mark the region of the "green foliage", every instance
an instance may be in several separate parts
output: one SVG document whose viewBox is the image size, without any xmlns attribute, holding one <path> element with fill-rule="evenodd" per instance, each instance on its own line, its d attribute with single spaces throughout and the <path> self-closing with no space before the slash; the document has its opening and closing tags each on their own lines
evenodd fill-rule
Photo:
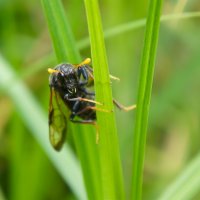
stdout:
<svg viewBox="0 0 200 200">
<path fill-rule="evenodd" d="M 75 41 L 73 37 L 72 32 L 71 30 L 62 6 L 61 2 L 53 0 L 53 1 L 42 0 L 43 7 L 45 12 L 48 24 L 48 26 L 54 46 L 54 47 L 58 62 L 66 62 L 69 60 L 73 63 L 79 61 L 80 61 L 80 56 L 77 49 L 76 48 Z"/>
<path fill-rule="evenodd" d="M 142 192 L 143 174 L 144 159 L 145 155 L 146 138 L 148 123 L 148 119 L 150 103 L 151 93 L 153 81 L 155 62 L 156 52 L 158 40 L 159 27 L 160 21 L 160 17 L 162 1 L 160 0 L 154 0 L 149 2 L 149 6 L 144 43 L 142 58 L 140 68 L 140 74 L 138 94 L 135 129 L 134 132 L 133 155 L 133 172 L 132 177 L 133 175 L 132 188 L 132 199 L 141 199 Z"/>
<path fill-rule="evenodd" d="M 200 49 L 199 40 L 199 1 L 192 1 L 164 2 L 163 9 L 167 15 L 162 15 L 159 42 L 157 47 L 161 1 L 157 0 L 150 1 L 147 21 L 146 16 L 147 5 L 146 1 L 99 1 L 95 0 L 73 1 L 42 0 L 42 4 L 37 1 L 15 1 L 11 3 L 3 0 L 0 7 L 0 95 L 0 198 L 17 200 L 30 199 L 96 199 L 129 199 L 130 193 L 133 199 L 186 199 L 199 199 L 199 148 L 200 144 L 199 135 L 200 106 L 199 83 L 199 53 Z M 68 130 L 66 144 L 61 152 L 55 152 L 50 145 L 48 138 L 48 109 L 49 93 L 47 67 L 53 67 L 60 62 L 78 63 L 91 55 L 94 72 L 96 100 L 102 102 L 103 106 L 98 107 L 112 112 L 103 112 L 97 111 L 97 120 L 99 131 L 99 145 L 95 143 L 95 128 L 88 125 L 75 125 L 67 121 Z M 112 102 L 113 97 L 124 104 L 136 103 L 135 96 L 138 97 L 136 111 L 125 113 L 114 109 Z M 109 73 L 117 76 L 122 80 L 117 83 L 109 78 Z M 142 52 L 142 41 L 144 41 L 144 48 Z M 144 26 L 147 30 L 144 35 Z M 155 73 L 153 79 L 154 65 Z M 157 58 L 155 63 L 156 51 Z"/>
<path fill-rule="evenodd" d="M 103 33 L 98 3 L 96 0 L 85 0 L 85 5 L 87 17 L 89 33 L 90 37 L 91 49 L 94 71 L 95 89 L 96 101 L 103 103 L 103 110 L 106 109 L 109 113 L 105 112 L 97 111 L 97 119 L 99 135 L 100 135 L 98 147 L 100 158 L 101 176 L 100 180 L 102 188 L 103 195 L 103 199 L 124 199 L 124 190 L 122 180 L 122 174 L 119 153 L 118 141 L 117 136 L 116 125 L 113 110 L 112 96 L 110 84 L 108 65 L 107 62 L 105 46 L 103 37 Z M 101 109 L 102 107 L 98 107 Z"/>
<path fill-rule="evenodd" d="M 30 130 L 33 135 L 45 151 L 49 158 L 62 176 L 65 181 L 69 184 L 71 188 L 77 196 L 81 199 L 85 197 L 85 193 L 79 166 L 77 161 L 73 153 L 68 145 L 64 148 L 60 154 L 57 154 L 52 148 L 49 142 L 48 137 L 48 132 L 47 121 L 43 111 L 38 104 L 34 97 L 25 85 L 21 81 L 16 78 L 16 75 L 9 64 L 0 56 L 0 66 L 1 76 L 0 80 L 1 88 L 5 90 L 12 100 L 15 106 L 17 111 L 26 125 Z M 21 145 L 17 148 L 13 150 L 17 155 L 18 150 L 23 152 L 24 151 L 20 148 L 24 146 L 21 140 L 22 136 L 20 138 L 20 131 L 21 127 L 16 129 L 19 135 L 16 141 Z M 23 170 L 23 167 L 21 170 L 20 164 L 19 169 L 24 173 L 30 174 L 30 169 Z M 22 159 L 18 154 L 18 159 L 15 163 L 22 164 Z M 6 87 L 14 80 L 15 80 L 14 85 L 10 88 Z M 19 185 L 18 178 L 15 183 L 15 187 Z M 68 166 L 68 170 L 66 172 L 66 166 Z M 25 190 L 23 187 L 21 191 Z M 16 175 L 20 172 L 18 171 Z M 13 185 L 13 190 L 15 189 Z M 13 126 L 15 125 L 13 122 Z M 19 178 L 20 180 L 23 178 Z M 25 185 L 23 181 L 23 185 Z"/>
<path fill-rule="evenodd" d="M 199 185 L 200 181 L 198 173 L 198 170 L 200 166 L 200 157 L 198 154 L 195 159 L 193 159 L 186 169 L 184 169 L 182 173 L 164 190 L 162 194 L 158 199 L 161 200 L 173 200 L 180 199 L 185 200 L 190 199 L 194 199 L 196 193 L 197 194 L 199 190 Z"/>
</svg>

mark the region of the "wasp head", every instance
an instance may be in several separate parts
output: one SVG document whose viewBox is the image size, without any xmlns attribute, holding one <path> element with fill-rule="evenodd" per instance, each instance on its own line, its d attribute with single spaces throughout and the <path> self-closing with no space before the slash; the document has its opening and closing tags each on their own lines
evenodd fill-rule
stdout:
<svg viewBox="0 0 200 200">
<path fill-rule="evenodd" d="M 49 83 L 50 87 L 52 87 L 56 90 L 65 92 L 66 93 L 70 95 L 68 96 L 73 96 L 76 94 L 77 90 L 78 82 L 78 78 L 77 73 L 73 65 L 69 64 L 61 64 L 52 69 L 48 69 L 48 71 L 50 74 Z"/>
</svg>

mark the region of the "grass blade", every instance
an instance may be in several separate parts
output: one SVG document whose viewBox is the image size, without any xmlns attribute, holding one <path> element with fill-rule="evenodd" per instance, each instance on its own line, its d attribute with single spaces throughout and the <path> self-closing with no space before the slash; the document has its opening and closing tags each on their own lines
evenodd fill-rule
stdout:
<svg viewBox="0 0 200 200">
<path fill-rule="evenodd" d="M 100 159 L 101 173 L 101 181 L 103 193 L 103 199 L 124 199 L 124 191 L 122 177 L 122 173 L 120 161 L 118 142 L 114 113 L 105 113 L 97 111 L 97 120 L 99 128 L 100 135 L 99 148 Z M 85 5 L 89 31 L 91 47 L 92 59 L 94 68 L 95 90 L 96 96 L 96 100 L 103 103 L 105 109 L 109 110 L 113 110 L 112 98 L 112 94 L 110 86 L 109 73 L 106 56 L 105 43 L 104 45 L 103 33 L 99 10 L 98 4 L 97 0 L 85 0 Z"/>
<path fill-rule="evenodd" d="M 5 196 L 4 196 L 1 186 L 0 189 L 0 199 L 2 200 L 6 200 Z"/>
<path fill-rule="evenodd" d="M 142 185 L 143 169 L 145 153 L 146 134 L 147 130 L 148 120 L 149 108 L 151 93 L 153 79 L 153 75 L 155 62 L 155 58 L 157 45 L 161 10 L 162 0 L 150 0 L 148 15 L 147 20 L 147 25 L 146 29 L 144 46 L 140 70 L 140 75 L 138 95 L 137 106 L 136 117 L 136 121 L 134 135 L 133 158 L 133 164 L 132 187 L 132 199 L 140 200 L 142 195 Z"/>
<path fill-rule="evenodd" d="M 98 168 L 99 170 L 99 159 L 97 151 L 97 147 L 95 143 L 95 136 L 94 129 L 88 125 L 81 125 L 70 123 L 71 130 L 72 130 L 76 148 L 80 159 L 83 172 L 84 176 L 85 183 L 88 195 L 88 198 L 92 200 L 97 199 L 95 200 L 101 199 L 101 191 L 100 193 L 101 187 L 99 181 L 100 174 Z M 54 48 L 59 62 L 63 62 L 66 61 L 72 63 L 79 63 L 81 57 L 76 47 L 75 43 L 69 23 L 67 21 L 61 2 L 56 0 L 48 1 L 50 0 L 42 0 L 44 10 L 47 20 L 52 39 L 54 44 Z"/>
<path fill-rule="evenodd" d="M 138 29 L 145 26 L 146 22 L 146 19 L 138 19 L 140 20 L 136 20 L 119 25 L 104 31 L 104 38 L 107 39 L 108 39 L 114 36 L 117 36 L 124 33 Z M 199 18 L 200 16 L 200 12 L 183 12 L 185 13 L 181 13 L 164 15 L 160 18 L 161 23 L 162 22 L 164 22 L 172 20 L 177 20 L 195 18 Z M 88 47 L 90 43 L 89 40 L 89 38 L 84 38 L 77 43 L 78 48 L 81 49 Z"/>
<path fill-rule="evenodd" d="M 80 54 L 79 53 L 75 47 L 76 46 L 74 38 L 65 14 L 64 11 L 63 7 L 60 1 L 53 0 L 51 1 L 46 0 L 42 0 L 42 2 L 44 10 L 47 20 L 48 26 L 51 36 L 52 42 L 53 40 L 53 45 L 56 55 L 58 61 L 60 62 L 69 61 L 72 63 L 76 63 L 76 62 L 81 60 Z"/>
<path fill-rule="evenodd" d="M 115 36 L 131 31 L 133 31 L 145 26 L 146 22 L 146 19 L 139 19 L 141 20 L 136 20 L 126 23 L 119 25 L 104 31 L 104 39 L 108 39 Z M 34 63 L 27 69 L 21 74 L 22 78 L 26 78 L 42 70 L 47 65 L 55 60 L 53 57 L 53 55 L 49 54 L 39 60 L 38 60 Z M 163 15 L 161 18 L 161 22 L 165 22 L 176 19 L 176 20 L 179 19 L 179 20 L 186 19 L 196 18 L 200 17 L 200 12 L 186 12 L 182 13 L 174 14 Z M 90 44 L 89 38 L 88 37 L 82 39 L 76 43 L 78 49 L 81 50 L 88 47 Z"/>
<path fill-rule="evenodd" d="M 160 200 L 178 200 L 176 199 L 186 200 L 193 199 L 195 195 L 199 193 L 200 177 L 199 171 L 200 165 L 200 155 L 198 155 L 187 167 L 174 182 L 170 183 L 168 188 L 166 188 L 162 195 L 157 199 Z"/>
<path fill-rule="evenodd" d="M 26 86 L 19 80 L 17 80 L 17 76 L 8 63 L 0 56 L 0 89 L 3 89 L 10 97 L 15 105 L 18 112 L 20 113 L 21 117 L 26 125 L 30 130 L 33 135 L 43 148 L 47 155 L 54 165 L 65 181 L 71 188 L 75 195 L 80 199 L 86 199 L 86 195 L 83 183 L 82 176 L 78 161 L 76 160 L 75 156 L 67 144 L 59 154 L 53 150 L 49 142 L 48 137 L 48 126 L 47 117 L 41 109 L 37 102 Z M 11 87 L 7 87 L 13 79 L 16 80 L 14 85 Z M 67 167 L 68 170 L 66 170 L 66 165 Z"/>
</svg>

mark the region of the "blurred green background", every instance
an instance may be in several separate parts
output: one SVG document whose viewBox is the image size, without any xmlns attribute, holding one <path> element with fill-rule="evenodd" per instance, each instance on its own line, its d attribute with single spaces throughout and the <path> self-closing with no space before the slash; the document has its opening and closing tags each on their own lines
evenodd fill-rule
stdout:
<svg viewBox="0 0 200 200">
<path fill-rule="evenodd" d="M 199 152 L 200 141 L 199 137 L 200 129 L 200 95 L 199 91 L 200 85 L 200 18 L 188 18 L 181 20 L 175 19 L 162 22 L 161 27 L 157 55 L 150 114 L 144 174 L 144 184 L 143 199 L 152 199 L 164 190 L 168 185 L 179 173 Z M 7 199 L 14 199 L 19 200 L 30 199 L 75 199 L 74 195 L 47 157 L 42 148 L 32 136 L 26 124 L 10 98 L 6 91 L 13 87 L 15 80 L 8 82 L 5 88 L 0 90 L 0 193 Z M 30 89 L 48 117 L 49 90 L 47 68 L 57 64 L 40 1 L 0 0 L 0 54 L 12 67 L 18 77 Z M 139 66 L 144 37 L 144 27 L 137 29 L 107 38 L 106 44 L 110 73 L 120 78 L 120 82 L 112 81 L 113 94 L 116 99 L 127 106 L 136 102 Z M 146 17 L 148 4 L 147 0 L 136 1 L 122 0 L 117 1 L 111 0 L 99 0 L 104 29 L 109 29 L 118 25 Z M 119 136 L 121 157 L 123 164 L 124 177 L 127 192 L 130 188 L 130 176 L 132 156 L 134 117 L 134 112 L 126 113 L 116 110 L 117 125 Z M 87 25 L 83 1 L 73 0 L 64 0 L 63 4 L 77 42 L 88 36 Z M 200 2 L 196 0 L 177 0 L 164 1 L 163 14 L 169 14 L 196 11 L 200 10 Z M 82 58 L 90 57 L 90 47 L 81 48 Z M 48 136 L 48 132 L 41 132 L 41 134 Z M 200 199 L 200 195 L 197 194 L 194 199 Z"/>
</svg>

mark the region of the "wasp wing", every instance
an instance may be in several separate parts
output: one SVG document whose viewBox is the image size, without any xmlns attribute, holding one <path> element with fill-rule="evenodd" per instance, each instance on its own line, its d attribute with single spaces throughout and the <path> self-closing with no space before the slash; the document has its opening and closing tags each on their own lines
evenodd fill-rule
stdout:
<svg viewBox="0 0 200 200">
<path fill-rule="evenodd" d="M 61 107 L 62 101 L 59 95 L 54 88 L 50 88 L 50 92 L 49 111 L 49 137 L 51 144 L 54 148 L 55 150 L 59 151 L 61 148 L 65 140 L 67 123 L 66 116 L 65 118 L 64 111 Z"/>
<path fill-rule="evenodd" d="M 94 81 L 93 70 L 89 65 L 84 65 L 84 66 L 86 69 L 89 76 L 89 78 L 87 86 L 90 87 L 94 85 Z"/>
</svg>

